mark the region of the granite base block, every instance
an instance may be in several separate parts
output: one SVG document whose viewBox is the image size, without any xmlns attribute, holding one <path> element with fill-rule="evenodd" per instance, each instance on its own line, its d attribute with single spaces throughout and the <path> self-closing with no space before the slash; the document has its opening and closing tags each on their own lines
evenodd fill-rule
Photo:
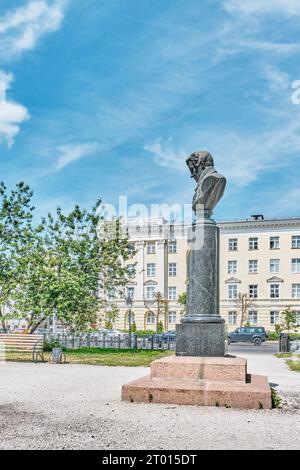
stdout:
<svg viewBox="0 0 300 470">
<path fill-rule="evenodd" d="M 176 326 L 176 356 L 219 357 L 225 357 L 225 323 L 223 322 L 217 323 L 207 322 L 192 322 L 190 323 L 186 322 Z"/>
<path fill-rule="evenodd" d="M 122 400 L 129 402 L 204 406 L 223 407 L 246 409 L 272 409 L 271 391 L 267 377 L 247 374 L 247 365 L 245 359 L 230 357 L 221 358 L 169 357 L 151 363 L 151 375 L 136 380 L 127 384 L 122 387 Z"/>
</svg>

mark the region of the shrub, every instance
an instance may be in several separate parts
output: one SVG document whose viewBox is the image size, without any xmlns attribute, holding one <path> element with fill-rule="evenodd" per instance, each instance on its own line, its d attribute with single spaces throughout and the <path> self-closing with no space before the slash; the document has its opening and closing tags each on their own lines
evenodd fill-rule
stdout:
<svg viewBox="0 0 300 470">
<path fill-rule="evenodd" d="M 274 408 L 280 408 L 282 405 L 282 400 L 277 393 L 275 389 L 271 388 L 272 406 Z"/>
<path fill-rule="evenodd" d="M 162 321 L 159 321 L 157 327 L 157 332 L 158 334 L 162 334 L 164 331 L 164 327 Z"/>
<path fill-rule="evenodd" d="M 53 348 L 62 348 L 64 351 L 65 347 L 64 349 L 63 347 L 58 340 L 54 340 L 50 341 L 45 341 L 44 344 L 44 349 L 43 347 L 44 352 L 51 352 Z"/>
<path fill-rule="evenodd" d="M 275 331 L 273 332 L 268 332 L 267 335 L 267 339 L 271 341 L 275 341 L 279 340 L 279 334 Z"/>
<path fill-rule="evenodd" d="M 111 321 L 106 321 L 105 324 L 105 329 L 111 330 L 113 329 L 113 325 Z"/>
</svg>

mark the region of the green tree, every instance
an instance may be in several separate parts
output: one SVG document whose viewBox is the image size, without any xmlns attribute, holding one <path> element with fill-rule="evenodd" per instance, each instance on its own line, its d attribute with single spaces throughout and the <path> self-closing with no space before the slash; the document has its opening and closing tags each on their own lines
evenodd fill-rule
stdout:
<svg viewBox="0 0 300 470">
<path fill-rule="evenodd" d="M 291 307 L 287 307 L 281 314 L 282 319 L 281 326 L 281 331 L 287 331 L 287 333 L 290 333 L 292 329 L 293 331 L 297 331 L 298 324 L 297 319 L 297 315 L 296 311 L 292 310 Z"/>
<path fill-rule="evenodd" d="M 119 316 L 119 310 L 117 306 L 115 305 L 111 305 L 109 306 L 105 305 L 105 306 L 101 311 L 99 316 L 100 324 L 104 321 L 105 321 L 105 328 L 108 329 L 113 329 L 113 326 Z"/>
<path fill-rule="evenodd" d="M 179 295 L 178 299 L 178 303 L 184 308 L 181 310 L 181 314 L 183 317 L 186 313 L 187 298 L 187 294 L 188 293 L 184 292 L 183 293 Z"/>
<path fill-rule="evenodd" d="M 154 297 L 154 299 L 147 302 L 147 300 L 145 303 L 148 310 L 152 312 L 155 316 L 156 322 L 156 328 L 157 334 L 159 331 L 159 327 L 160 323 L 162 326 L 163 331 L 164 329 L 163 322 L 161 321 L 161 317 L 163 314 L 164 318 L 164 322 L 166 326 L 167 324 L 169 307 L 169 303 L 167 299 L 165 299 L 161 293 L 162 292 L 157 292 Z"/>
<path fill-rule="evenodd" d="M 253 303 L 253 299 L 248 297 L 249 296 L 245 293 L 238 293 L 238 297 L 236 298 L 234 302 L 236 306 L 240 311 L 240 326 L 248 326 L 249 324 L 248 315 L 250 307 L 251 308 L 255 308 L 255 304 Z"/>
<path fill-rule="evenodd" d="M 34 208 L 31 204 L 32 192 L 29 187 L 22 182 L 16 185 L 16 188 L 9 193 L 5 185 L 2 181 L 0 184 L 0 318 L 2 330 L 7 333 L 7 320 L 12 317 L 12 312 L 10 308 L 12 292 L 21 281 L 22 277 L 22 270 L 20 270 L 19 261 L 22 256 L 24 249 L 28 244 L 32 238 L 32 221 Z"/>
<path fill-rule="evenodd" d="M 99 228 L 103 221 L 100 212 L 101 204 L 99 200 L 90 212 L 80 209 L 78 205 L 70 214 L 64 215 L 59 207 L 55 217 L 50 214 L 42 220 L 41 225 L 36 229 L 34 238 L 24 251 L 20 264 L 20 268 L 24 274 L 22 280 L 15 290 L 14 295 L 14 308 L 20 317 L 25 318 L 29 324 L 30 333 L 34 332 L 45 320 L 54 316 L 64 324 L 74 329 L 83 330 L 96 323 L 98 313 L 104 301 L 103 293 L 109 289 L 122 289 L 128 282 L 128 271 L 124 262 L 131 256 L 128 247 L 128 242 L 121 233 L 118 220 L 115 224 L 114 238 L 104 230 L 99 237 Z"/>
<path fill-rule="evenodd" d="M 157 325 L 157 334 L 162 334 L 164 332 L 164 328 L 163 323 L 162 321 L 159 321 Z"/>
</svg>

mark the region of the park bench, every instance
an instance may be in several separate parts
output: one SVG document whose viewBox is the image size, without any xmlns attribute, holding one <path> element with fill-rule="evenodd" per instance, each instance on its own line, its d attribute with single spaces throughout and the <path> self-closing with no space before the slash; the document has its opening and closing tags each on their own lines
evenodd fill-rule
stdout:
<svg viewBox="0 0 300 470">
<path fill-rule="evenodd" d="M 43 352 L 44 344 L 44 335 L 36 335 L 14 334 L 0 334 L 0 349 L 4 354 L 9 352 L 14 353 L 30 353 L 32 356 L 32 361 L 37 363 L 39 358 L 44 363 L 44 356 Z"/>
</svg>

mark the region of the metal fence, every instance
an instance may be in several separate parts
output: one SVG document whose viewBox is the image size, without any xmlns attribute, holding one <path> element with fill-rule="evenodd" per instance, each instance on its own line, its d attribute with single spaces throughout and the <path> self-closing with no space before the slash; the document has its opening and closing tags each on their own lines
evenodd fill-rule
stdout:
<svg viewBox="0 0 300 470">
<path fill-rule="evenodd" d="M 129 349 L 154 350 L 175 350 L 175 341 L 169 337 L 165 338 L 155 335 L 139 337 L 135 334 L 131 334 L 131 342 L 129 335 L 120 335 L 116 336 L 103 333 L 79 334 L 69 334 L 61 333 L 53 334 L 47 333 L 45 336 L 45 340 L 49 343 L 58 342 L 63 348 L 72 349 L 88 348 L 115 349 Z"/>
</svg>

